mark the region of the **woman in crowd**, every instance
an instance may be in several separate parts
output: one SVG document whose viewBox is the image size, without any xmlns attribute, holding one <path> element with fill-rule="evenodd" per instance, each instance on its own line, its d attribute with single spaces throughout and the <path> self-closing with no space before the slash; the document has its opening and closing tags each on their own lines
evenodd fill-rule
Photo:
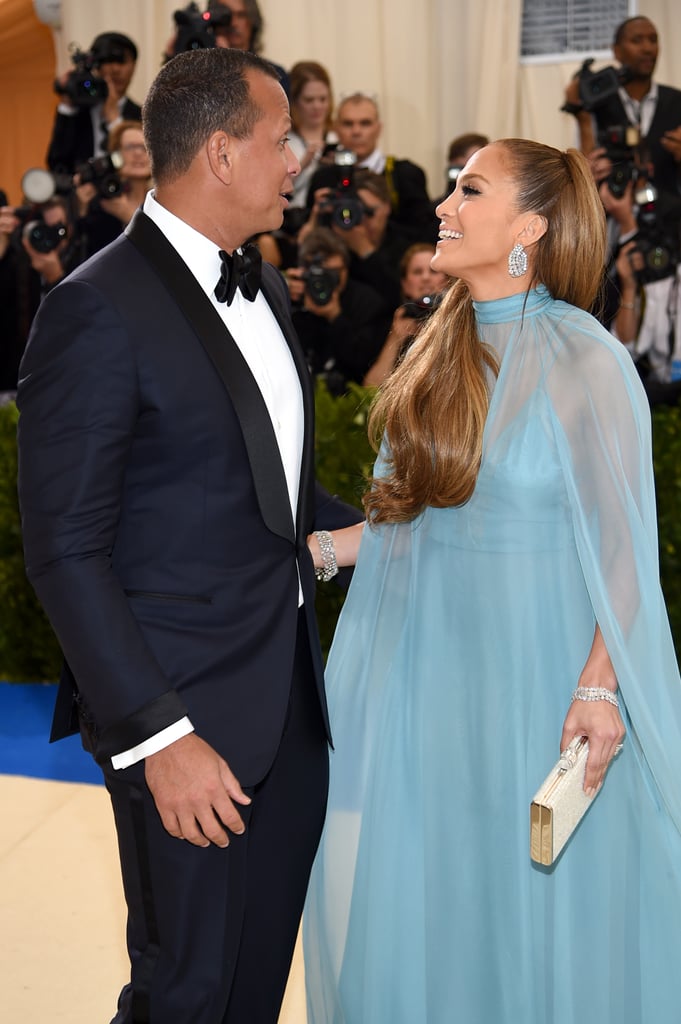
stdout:
<svg viewBox="0 0 681 1024">
<path fill-rule="evenodd" d="M 152 185 L 150 160 L 146 148 L 141 123 L 136 121 L 121 121 L 110 133 L 108 148 L 116 167 L 112 172 L 98 175 L 96 181 L 81 182 L 83 168 L 75 175 L 76 191 L 80 214 L 76 222 L 76 230 L 82 241 L 83 259 L 91 255 L 116 238 L 125 228 L 135 212 L 143 203 L 145 195 Z"/>
<path fill-rule="evenodd" d="M 337 143 L 337 137 L 331 130 L 333 103 L 332 89 L 329 74 L 323 66 L 313 61 L 304 61 L 294 65 L 290 72 L 289 94 L 292 123 L 292 130 L 289 137 L 290 146 L 300 162 L 301 170 L 294 180 L 293 207 L 305 207 L 309 183 L 324 153 L 325 146 Z"/>
<path fill-rule="evenodd" d="M 446 286 L 449 280 L 445 274 L 432 268 L 431 261 L 436 248 L 428 243 L 415 243 L 406 250 L 400 262 L 400 277 L 403 302 L 395 311 L 389 333 L 378 357 L 367 373 L 363 382 L 365 386 L 380 386 L 408 347 L 433 308 L 435 299 Z"/>
<path fill-rule="evenodd" d="M 368 525 L 334 534 L 337 564 L 357 563 L 329 659 L 328 684 L 334 746 L 327 825 L 313 876 L 305 919 L 305 956 L 310 1024 L 450 1024 L 454 1021 L 506 1024 L 676 1024 L 679 1015 L 678 951 L 681 947 L 681 684 L 659 581 L 648 402 L 628 352 L 589 314 L 602 276 L 605 247 L 604 213 L 584 156 L 524 140 L 500 140 L 478 151 L 460 174 L 454 193 L 437 208 L 441 226 L 433 267 L 458 280 L 376 398 L 371 431 L 383 440 L 366 504 Z M 562 749 L 581 735 L 590 743 L 583 789 L 596 798 L 552 867 L 536 866 L 529 853 L 529 803 Z M 311 537 L 309 546 L 319 568 L 334 561 L 328 537 Z"/>
</svg>

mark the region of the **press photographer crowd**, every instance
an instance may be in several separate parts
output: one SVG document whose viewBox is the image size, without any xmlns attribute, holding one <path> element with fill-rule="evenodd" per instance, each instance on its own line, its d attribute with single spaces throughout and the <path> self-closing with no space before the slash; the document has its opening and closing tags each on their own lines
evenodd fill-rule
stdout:
<svg viewBox="0 0 681 1024">
<path fill-rule="evenodd" d="M 333 394 L 345 392 L 348 382 L 379 386 L 414 338 L 450 282 L 429 269 L 438 231 L 437 205 L 454 187 L 467 158 L 489 140 L 477 131 L 456 137 L 448 147 L 442 194 L 431 198 L 423 170 L 412 161 L 382 152 L 379 98 L 356 91 L 335 105 L 330 74 L 320 63 L 306 59 L 288 69 L 275 65 L 290 101 L 293 128 L 290 143 L 301 165 L 281 230 L 254 238 L 264 258 L 279 268 L 287 280 L 297 328 L 313 375 L 324 378 Z M 681 92 L 653 80 L 659 45 L 656 27 L 644 16 L 629 18 L 615 30 L 613 52 L 617 64 L 593 72 L 593 58 L 585 61 L 568 86 L 561 110 L 575 118 L 579 147 L 587 155 L 607 215 L 610 249 L 601 302 L 594 312 L 631 352 L 652 402 L 676 403 L 681 393 L 681 340 L 678 314 L 681 207 Z M 33 316 L 43 296 L 78 265 L 119 236 L 153 184 L 141 123 L 141 107 L 126 94 L 138 59 L 136 43 L 121 33 L 109 30 L 97 36 L 86 51 L 72 44 L 72 67 L 54 83 L 58 101 L 44 168 L 28 168 L 22 180 L 23 205 L 11 207 L 0 191 L 0 293 L 5 314 L 0 360 L 0 391 L 12 391 Z M 164 63 L 183 51 L 221 45 L 260 52 L 263 22 L 256 0 L 211 1 L 204 8 L 193 2 L 173 14 L 172 32 L 162 51 Z"/>
</svg>

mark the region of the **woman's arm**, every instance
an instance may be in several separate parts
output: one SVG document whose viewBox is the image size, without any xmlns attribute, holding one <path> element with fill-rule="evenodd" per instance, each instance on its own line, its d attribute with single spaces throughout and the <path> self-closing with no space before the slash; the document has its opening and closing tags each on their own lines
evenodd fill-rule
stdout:
<svg viewBox="0 0 681 1024">
<path fill-rule="evenodd" d="M 615 749 L 625 736 L 625 729 L 617 707 L 604 696 L 600 699 L 574 699 L 566 716 L 561 739 L 561 751 L 565 749 L 575 736 L 587 736 L 589 743 L 589 750 L 584 785 L 585 793 L 594 796 L 602 784 L 609 764 L 615 753 Z M 615 695 L 617 691 L 617 679 L 598 624 L 595 629 L 592 647 L 579 679 L 576 695 L 581 689 L 585 698 L 587 691 L 603 689 Z"/>
<path fill-rule="evenodd" d="M 360 522 L 351 526 L 329 532 L 335 549 L 336 562 L 339 568 L 353 566 L 355 565 L 365 522 Z M 308 537 L 307 543 L 313 559 L 315 569 L 320 569 L 324 567 L 324 561 L 316 533 L 312 533 Z"/>
</svg>

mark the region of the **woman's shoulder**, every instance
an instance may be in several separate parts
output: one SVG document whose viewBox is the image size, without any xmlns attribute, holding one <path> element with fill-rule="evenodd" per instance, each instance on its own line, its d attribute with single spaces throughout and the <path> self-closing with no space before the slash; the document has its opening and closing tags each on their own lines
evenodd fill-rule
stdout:
<svg viewBox="0 0 681 1024">
<path fill-rule="evenodd" d="M 553 321 L 553 331 L 557 364 L 566 363 L 576 372 L 593 372 L 619 369 L 627 375 L 632 374 L 638 376 L 629 352 L 598 320 L 593 314 L 563 301 L 553 301 L 549 314 Z"/>
<path fill-rule="evenodd" d="M 584 401 L 614 409 L 621 404 L 623 408 L 634 406 L 643 415 L 648 409 L 648 403 L 639 374 L 629 353 L 592 314 L 564 302 L 555 302 L 549 315 L 553 321 L 552 338 L 552 356 L 545 378 L 548 389 L 555 396 L 561 395 L 561 405 L 568 399 L 580 404 Z"/>
</svg>

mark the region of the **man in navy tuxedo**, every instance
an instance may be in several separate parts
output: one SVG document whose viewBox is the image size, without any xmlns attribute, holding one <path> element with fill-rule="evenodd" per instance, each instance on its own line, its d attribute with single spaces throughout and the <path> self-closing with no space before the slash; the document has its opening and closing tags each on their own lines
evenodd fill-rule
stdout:
<svg viewBox="0 0 681 1024">
<path fill-rule="evenodd" d="M 279 228 L 299 165 L 288 145 L 289 105 L 272 66 L 251 53 L 214 47 L 180 54 L 160 71 L 145 102 L 143 122 L 156 185 L 122 237 L 88 261 L 47 296 L 36 319 L 20 370 L 19 483 L 27 571 L 60 640 L 66 663 L 55 710 L 53 739 L 77 728 L 102 767 L 113 804 L 127 905 L 131 979 L 122 991 L 114 1024 L 275 1024 L 284 992 L 309 873 L 325 812 L 329 731 L 314 610 L 315 569 L 306 541 L 311 531 L 345 525 L 362 517 L 315 487 L 313 476 L 313 399 L 308 371 L 291 324 L 286 286 L 276 270 L 265 264 L 258 288 L 258 257 L 241 248 L 251 235 Z"/>
</svg>

